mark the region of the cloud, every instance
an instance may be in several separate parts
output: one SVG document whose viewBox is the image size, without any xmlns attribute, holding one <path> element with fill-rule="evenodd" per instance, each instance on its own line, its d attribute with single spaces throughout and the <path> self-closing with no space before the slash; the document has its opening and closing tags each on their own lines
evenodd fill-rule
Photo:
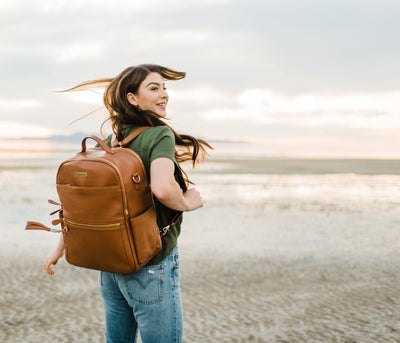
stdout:
<svg viewBox="0 0 400 343">
<path fill-rule="evenodd" d="M 209 39 L 212 33 L 206 30 L 191 30 L 189 29 L 184 31 L 180 30 L 170 30 L 158 32 L 155 33 L 163 39 L 165 39 L 167 44 L 174 42 L 184 44 L 182 43 L 189 44 L 196 44 L 200 42 L 204 42 Z"/>
<path fill-rule="evenodd" d="M 269 89 L 248 89 L 236 96 L 233 108 L 231 103 L 219 108 L 204 111 L 202 115 L 206 120 L 215 121 L 234 120 L 238 121 L 247 120 L 257 123 L 272 124 L 286 124 L 304 126 L 320 126 L 333 125 L 360 128 L 391 129 L 395 127 L 400 128 L 400 92 L 396 91 L 373 93 L 365 93 L 325 94 L 301 94 L 294 96 L 288 96 Z"/>
<path fill-rule="evenodd" d="M 58 49 L 51 49 L 49 52 L 58 63 L 64 63 L 74 61 L 87 59 L 92 60 L 101 59 L 101 57 L 105 52 L 106 47 L 105 44 L 99 41 L 97 42 L 78 42 L 80 41 L 67 45 L 60 46 Z"/>
<path fill-rule="evenodd" d="M 223 94 L 220 90 L 214 87 L 210 86 L 202 86 L 200 87 L 195 87 L 187 89 L 180 89 L 168 90 L 170 97 L 177 101 L 188 102 L 194 102 L 198 104 L 212 103 L 214 104 L 222 101 L 226 103 L 228 94 Z"/>
<path fill-rule="evenodd" d="M 102 106 L 103 102 L 103 92 L 100 88 L 99 90 L 95 90 L 91 91 L 90 90 L 84 91 L 76 91 L 63 93 L 63 95 L 67 98 L 73 101 L 80 103 L 91 104 L 91 105 Z"/>
<path fill-rule="evenodd" d="M 39 101 L 31 99 L 18 99 L 14 100 L 8 99 L 1 99 L 0 97 L 0 109 L 4 111 L 11 111 L 23 109 L 35 108 L 40 106 L 41 104 Z"/>
<path fill-rule="evenodd" d="M 32 0 L 2 0 L 0 3 L 0 8 L 11 10 L 23 10 L 28 7 L 34 13 L 47 13 L 49 14 L 64 13 L 87 10 L 94 11 L 105 8 L 109 11 L 112 10 L 120 10 L 127 11 L 131 10 L 152 12 L 157 11 L 176 11 L 177 7 L 181 8 L 185 8 L 193 6 L 215 5 L 219 4 L 223 5 L 228 3 L 237 2 L 232 0 L 205 0 L 201 1 L 193 0 L 186 0 L 183 2 L 180 0 L 148 0 L 144 1 L 140 0 L 115 0 L 111 1 L 107 0 L 88 0 L 84 1 L 80 0 L 49 0 L 35 1 L 32 7 Z"/>
<path fill-rule="evenodd" d="M 0 130 L 0 136 L 2 139 L 30 137 L 33 138 L 44 137 L 42 138 L 48 137 L 54 134 L 59 134 L 60 132 L 51 128 L 44 126 L 37 125 L 10 121 L 1 121 Z"/>
<path fill-rule="evenodd" d="M 189 73 L 184 81 L 167 83 L 170 99 L 169 109 L 175 125 L 195 134 L 208 135 L 274 137 L 296 134 L 308 135 L 355 136 L 359 134 L 394 137 L 399 127 L 399 85 L 400 76 L 398 38 L 400 30 L 400 22 L 396 16 L 400 8 L 400 2 L 385 0 L 365 0 L 360 7 L 358 2 L 341 0 L 328 2 L 316 0 L 295 1 L 231 0 L 129 0 L 37 0 L 2 0 L 0 4 L 1 36 L 0 55 L 2 82 L 0 89 L 0 106 L 15 122 L 61 127 L 102 105 L 101 95 L 87 92 L 56 95 L 50 91 L 68 88 L 86 80 L 114 76 L 129 65 L 140 63 L 159 63 Z M 73 124 L 68 130 L 87 131 L 96 129 L 104 116 L 99 113 Z"/>
</svg>

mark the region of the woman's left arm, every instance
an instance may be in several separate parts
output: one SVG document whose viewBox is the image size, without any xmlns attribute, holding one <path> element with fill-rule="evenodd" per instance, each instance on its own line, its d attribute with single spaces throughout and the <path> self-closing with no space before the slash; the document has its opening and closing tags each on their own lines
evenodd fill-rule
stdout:
<svg viewBox="0 0 400 343">
<path fill-rule="evenodd" d="M 175 166 L 174 162 L 168 158 L 158 158 L 151 162 L 150 168 L 151 188 L 153 193 L 162 204 L 174 210 L 181 211 L 191 211 L 204 206 L 199 192 L 194 188 L 190 188 L 184 193 L 176 181 L 174 176 Z"/>
<path fill-rule="evenodd" d="M 45 261 L 44 266 L 44 268 L 49 275 L 54 275 L 55 273 L 53 269 L 51 267 L 52 265 L 56 265 L 59 259 L 63 256 L 64 252 L 65 245 L 64 244 L 63 234 L 61 234 L 60 237 L 57 247 L 48 254 Z"/>
</svg>

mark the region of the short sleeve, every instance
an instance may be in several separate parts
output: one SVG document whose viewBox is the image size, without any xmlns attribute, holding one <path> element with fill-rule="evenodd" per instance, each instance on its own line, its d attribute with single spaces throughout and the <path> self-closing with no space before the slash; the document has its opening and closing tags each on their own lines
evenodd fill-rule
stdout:
<svg viewBox="0 0 400 343">
<path fill-rule="evenodd" d="M 158 127 L 160 132 L 159 132 L 154 141 L 154 144 L 151 150 L 150 155 L 150 163 L 158 158 L 168 158 L 176 163 L 175 156 L 175 137 L 172 131 L 168 127 L 164 126 L 162 127 Z"/>
</svg>

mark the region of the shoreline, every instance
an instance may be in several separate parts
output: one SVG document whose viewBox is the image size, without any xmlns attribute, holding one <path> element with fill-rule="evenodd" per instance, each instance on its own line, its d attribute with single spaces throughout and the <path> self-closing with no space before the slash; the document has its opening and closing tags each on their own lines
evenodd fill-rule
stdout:
<svg viewBox="0 0 400 343">
<path fill-rule="evenodd" d="M 274 158 L 247 158 L 237 157 L 232 159 L 222 158 L 210 158 L 204 165 L 200 165 L 196 173 L 231 174 L 240 174 L 291 175 L 315 175 L 338 174 L 377 175 L 400 175 L 400 159 L 367 159 L 359 158 L 355 159 L 351 158 L 348 159 L 344 158 L 340 159 L 336 158 Z"/>
<path fill-rule="evenodd" d="M 396 175 L 257 175 L 221 174 L 211 162 L 192 176 L 204 200 L 204 208 L 185 214 L 179 245 L 181 260 L 181 283 L 184 307 L 184 342 L 217 342 L 316 343 L 325 342 L 356 343 L 397 342 L 400 335 L 400 272 L 400 237 L 398 233 L 400 213 L 400 178 Z M 104 319 L 96 272 L 71 266 L 63 260 L 55 267 L 56 275 L 50 278 L 42 268 L 45 256 L 57 244 L 58 235 L 45 232 L 24 231 L 26 220 L 33 220 L 49 225 L 52 219 L 48 214 L 55 209 L 46 202 L 50 198 L 56 199 L 54 172 L 33 169 L 4 171 L 1 186 L 4 206 L 0 216 L 2 224 L 0 231 L 0 343 L 104 342 Z M 243 172 L 248 166 L 239 162 L 233 166 L 227 166 Z M 46 161 L 53 165 L 53 160 L 43 159 L 38 165 Z M 262 161 L 257 168 L 265 168 Z"/>
</svg>

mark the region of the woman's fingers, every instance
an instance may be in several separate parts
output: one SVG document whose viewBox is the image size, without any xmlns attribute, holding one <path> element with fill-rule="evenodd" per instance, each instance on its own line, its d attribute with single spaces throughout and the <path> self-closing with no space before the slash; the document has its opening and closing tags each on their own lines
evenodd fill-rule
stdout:
<svg viewBox="0 0 400 343">
<path fill-rule="evenodd" d="M 44 265 L 45 266 L 43 266 L 46 271 L 49 275 L 54 275 L 55 273 L 53 269 L 52 270 L 51 265 L 55 264 L 57 263 L 57 259 L 56 261 L 52 261 L 48 258 L 46 258 Z"/>
</svg>

